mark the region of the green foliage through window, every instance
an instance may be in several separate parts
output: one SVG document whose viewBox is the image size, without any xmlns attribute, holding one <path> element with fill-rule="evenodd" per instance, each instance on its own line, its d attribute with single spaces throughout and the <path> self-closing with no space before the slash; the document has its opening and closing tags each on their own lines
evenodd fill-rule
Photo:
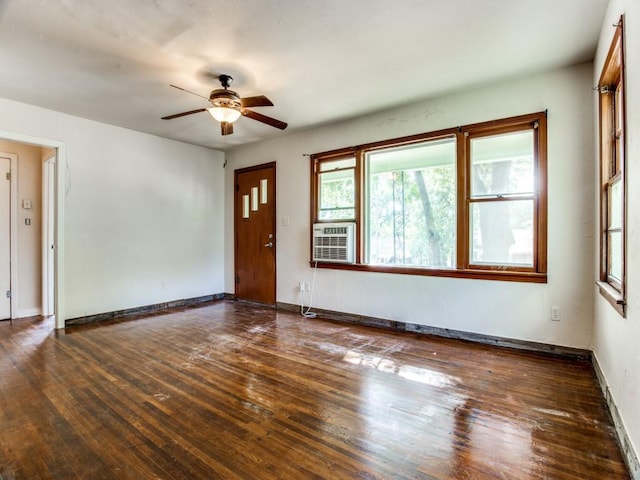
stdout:
<svg viewBox="0 0 640 480">
<path fill-rule="evenodd" d="M 367 209 L 367 261 L 371 264 L 385 264 L 453 268 L 455 257 L 455 228 L 456 222 L 455 203 L 455 140 L 451 138 L 445 141 L 435 141 L 400 149 L 393 149 L 391 153 L 385 151 L 372 153 L 367 156 L 367 180 L 366 187 L 368 202 Z"/>
</svg>

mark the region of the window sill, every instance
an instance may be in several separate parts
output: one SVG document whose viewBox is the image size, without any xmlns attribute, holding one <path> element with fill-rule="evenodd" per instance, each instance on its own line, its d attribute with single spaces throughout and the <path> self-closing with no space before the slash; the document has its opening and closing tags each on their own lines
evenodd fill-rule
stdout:
<svg viewBox="0 0 640 480">
<path fill-rule="evenodd" d="M 607 283 L 602 281 L 596 281 L 596 284 L 599 288 L 600 293 L 612 306 L 622 317 L 626 317 L 626 302 L 623 295 L 617 290 Z"/>
<path fill-rule="evenodd" d="M 400 267 L 376 265 L 358 264 L 347 264 L 327 262 L 318 262 L 317 268 L 357 271 L 361 271 L 387 273 L 409 275 L 430 276 L 487 280 L 518 282 L 541 283 L 547 283 L 547 273 L 512 271 L 514 270 L 490 270 L 468 269 L 443 269 L 408 267 Z M 310 262 L 310 266 L 314 267 L 316 262 Z"/>
</svg>

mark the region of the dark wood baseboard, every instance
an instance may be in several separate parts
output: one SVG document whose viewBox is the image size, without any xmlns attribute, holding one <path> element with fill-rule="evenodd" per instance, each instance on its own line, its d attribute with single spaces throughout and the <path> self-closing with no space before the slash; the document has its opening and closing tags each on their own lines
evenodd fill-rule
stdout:
<svg viewBox="0 0 640 480">
<path fill-rule="evenodd" d="M 429 335 L 533 352 L 576 359 L 590 360 L 616 431 L 616 436 L 623 456 L 633 480 L 640 480 L 640 462 L 631 444 L 619 412 L 595 355 L 589 350 L 520 340 L 404 322 L 368 316 L 314 308 L 313 311 L 317 318 L 339 322 L 361 325 L 393 331 Z M 65 321 L 65 326 L 72 326 L 149 314 L 157 314 L 185 307 L 199 306 L 223 300 L 235 301 L 235 295 L 229 292 L 210 295 L 155 304 L 69 319 Z M 300 306 L 279 301 L 275 307 L 262 305 L 262 307 L 279 309 L 300 314 Z"/>
<path fill-rule="evenodd" d="M 117 319 L 140 315 L 160 313 L 178 308 L 197 306 L 221 300 L 227 299 L 226 294 L 222 293 L 207 295 L 193 298 L 176 300 L 172 301 L 120 310 L 73 318 L 65 320 L 65 327 Z"/>
<path fill-rule="evenodd" d="M 610 392 L 608 385 L 595 356 L 591 350 L 574 348 L 486 335 L 423 325 L 401 322 L 386 319 L 313 308 L 317 318 L 362 325 L 394 331 L 423 334 L 464 340 L 479 343 L 571 358 L 591 360 L 598 383 L 603 395 L 616 431 L 616 436 L 622 453 L 630 473 L 632 480 L 640 480 L 640 463 L 628 436 L 616 404 Z M 277 308 L 294 312 L 300 312 L 300 305 L 278 302 Z"/>
<path fill-rule="evenodd" d="M 507 338 L 449 329 L 373 317 L 314 308 L 313 311 L 318 318 L 362 325 L 394 331 L 430 335 L 510 348 L 564 357 L 591 360 L 591 350 L 589 350 Z M 300 305 L 278 302 L 277 308 L 294 312 L 300 312 Z"/>
<path fill-rule="evenodd" d="M 632 480 L 640 480 L 640 461 L 632 445 L 625 428 L 619 411 L 611 393 L 605 377 L 599 364 L 595 353 L 592 357 L 592 363 L 597 380 L 608 409 L 613 424 L 615 428 L 618 443 Z"/>
<path fill-rule="evenodd" d="M 572 358 L 586 359 L 590 360 L 593 353 L 589 350 L 520 340 L 417 324 L 397 321 L 375 317 L 314 308 L 314 313 L 320 318 L 346 323 L 362 325 L 394 331 L 430 335 L 469 341 L 473 342 Z M 196 306 L 211 302 L 223 300 L 235 301 L 235 295 L 230 293 L 220 293 L 193 298 L 178 300 L 85 316 L 67 319 L 64 326 L 70 326 L 116 319 L 139 315 L 159 313 L 173 309 L 191 306 Z M 293 312 L 299 312 L 301 306 L 278 301 L 275 308 Z"/>
<path fill-rule="evenodd" d="M 0 322 L 3 427 L 0 445 L 0 477 L 24 479 L 47 478 L 207 478 L 276 480 L 401 478 L 555 480 L 631 480 L 589 360 L 569 360 L 460 341 L 300 317 L 299 313 L 229 301 L 216 302 L 74 327 L 53 333 L 54 319 L 36 317 L 13 323 Z"/>
</svg>

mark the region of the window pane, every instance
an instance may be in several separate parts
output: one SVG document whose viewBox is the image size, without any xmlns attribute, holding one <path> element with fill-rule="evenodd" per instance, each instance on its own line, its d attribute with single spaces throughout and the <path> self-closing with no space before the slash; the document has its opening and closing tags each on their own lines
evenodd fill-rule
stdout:
<svg viewBox="0 0 640 480">
<path fill-rule="evenodd" d="M 355 168 L 355 157 L 350 157 L 344 159 L 328 161 L 323 161 L 319 163 L 319 168 L 321 172 L 347 168 Z"/>
<path fill-rule="evenodd" d="M 367 155 L 367 192 L 366 253 L 369 264 L 387 264 L 412 266 L 453 267 L 455 259 L 456 196 L 455 143 L 453 137 L 414 145 L 377 151 Z"/>
<path fill-rule="evenodd" d="M 533 263 L 533 200 L 520 200 L 515 201 L 478 202 L 471 204 L 470 218 L 471 228 L 471 241 L 470 255 L 472 264 L 487 264 L 531 267 Z"/>
<path fill-rule="evenodd" d="M 319 210 L 318 215 L 321 220 L 355 219 L 355 206 L 354 169 L 331 171 L 319 174 Z"/>
<path fill-rule="evenodd" d="M 621 282 L 622 276 L 622 233 L 619 231 L 608 233 L 609 249 L 608 275 Z"/>
<path fill-rule="evenodd" d="M 609 229 L 616 229 L 621 228 L 622 224 L 622 182 L 619 180 L 610 186 L 610 197 L 609 204 L 610 208 L 609 213 Z"/>
<path fill-rule="evenodd" d="M 534 189 L 533 129 L 514 133 L 475 138 L 471 140 L 471 155 L 472 171 L 471 192 L 472 196 L 526 193 L 532 193 Z"/>
<path fill-rule="evenodd" d="M 614 139 L 615 143 L 614 165 L 614 175 L 622 170 L 622 163 L 624 152 L 624 138 L 623 125 L 624 127 L 623 118 L 624 113 L 623 94 L 623 85 L 621 80 L 616 87 L 614 97 L 615 95 L 615 120 L 614 118 L 615 126 L 615 135 Z"/>
</svg>

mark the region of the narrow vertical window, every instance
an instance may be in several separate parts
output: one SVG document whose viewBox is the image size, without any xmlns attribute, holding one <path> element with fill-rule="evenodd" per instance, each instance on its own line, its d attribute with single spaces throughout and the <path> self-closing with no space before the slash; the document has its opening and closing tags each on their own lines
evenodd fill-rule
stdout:
<svg viewBox="0 0 640 480">
<path fill-rule="evenodd" d="M 351 157 L 327 161 L 319 162 L 318 185 L 319 196 L 317 218 L 322 221 L 329 221 L 354 220 L 356 215 L 355 204 L 356 200 L 355 191 L 355 157 Z"/>
<path fill-rule="evenodd" d="M 599 95 L 600 178 L 600 276 L 598 284 L 602 295 L 624 316 L 625 312 L 626 241 L 625 234 L 626 187 L 625 180 L 625 101 L 624 78 L 623 25 L 622 17 L 617 26 L 601 75 L 598 87 Z"/>
<path fill-rule="evenodd" d="M 263 204 L 267 204 L 268 202 L 268 180 L 266 179 L 261 179 L 260 182 L 260 203 Z"/>
<path fill-rule="evenodd" d="M 245 219 L 249 218 L 249 195 L 243 195 L 243 212 L 242 217 Z"/>
<path fill-rule="evenodd" d="M 257 211 L 258 209 L 258 196 L 259 194 L 258 187 L 252 187 L 251 190 L 251 211 Z"/>
</svg>

